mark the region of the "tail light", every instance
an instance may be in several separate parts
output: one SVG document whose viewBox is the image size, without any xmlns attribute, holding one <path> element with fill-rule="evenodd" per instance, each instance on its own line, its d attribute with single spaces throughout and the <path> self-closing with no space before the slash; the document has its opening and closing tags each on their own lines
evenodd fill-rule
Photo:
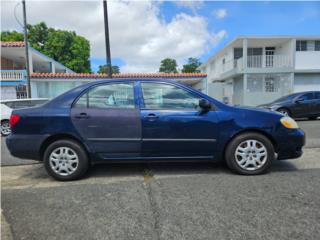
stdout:
<svg viewBox="0 0 320 240">
<path fill-rule="evenodd" d="M 21 116 L 12 114 L 9 121 L 10 127 L 11 128 L 16 124 L 19 122 L 20 118 L 20 117 Z"/>
</svg>

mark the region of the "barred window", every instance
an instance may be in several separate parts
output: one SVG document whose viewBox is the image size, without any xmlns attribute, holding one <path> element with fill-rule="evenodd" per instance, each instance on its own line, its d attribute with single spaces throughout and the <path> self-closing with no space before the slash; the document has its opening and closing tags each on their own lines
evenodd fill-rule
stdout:
<svg viewBox="0 0 320 240">
<path fill-rule="evenodd" d="M 278 85 L 278 81 L 272 77 L 266 77 L 265 80 L 265 92 L 278 92 L 279 87 Z"/>
</svg>

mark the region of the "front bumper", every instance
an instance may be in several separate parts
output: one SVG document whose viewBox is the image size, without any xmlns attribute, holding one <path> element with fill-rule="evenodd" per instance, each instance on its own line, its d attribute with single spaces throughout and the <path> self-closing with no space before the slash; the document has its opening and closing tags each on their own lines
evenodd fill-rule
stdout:
<svg viewBox="0 0 320 240">
<path fill-rule="evenodd" d="M 6 137 L 6 141 L 7 147 L 9 151 L 13 156 L 24 159 L 41 160 L 40 157 L 40 151 L 41 145 L 46 138 L 48 136 L 40 135 L 25 135 L 13 134 Z"/>
<path fill-rule="evenodd" d="M 277 150 L 278 157 L 276 158 L 279 160 L 290 159 L 299 158 L 303 153 L 302 149 L 305 144 L 306 139 L 304 131 L 300 129 L 293 129 L 295 130 L 290 130 L 289 134 L 283 140 L 278 143 Z"/>
</svg>

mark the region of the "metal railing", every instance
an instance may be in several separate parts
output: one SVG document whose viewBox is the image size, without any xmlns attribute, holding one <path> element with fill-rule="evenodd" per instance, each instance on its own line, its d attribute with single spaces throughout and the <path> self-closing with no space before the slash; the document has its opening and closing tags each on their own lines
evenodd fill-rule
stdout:
<svg viewBox="0 0 320 240">
<path fill-rule="evenodd" d="M 25 80 L 26 76 L 26 70 L 0 70 L 0 77 L 1 81 L 18 81 Z"/>
<path fill-rule="evenodd" d="M 291 67 L 292 65 L 291 59 L 289 56 L 285 55 L 258 55 L 256 56 L 248 56 L 247 59 L 247 67 L 250 68 L 276 68 Z"/>
<path fill-rule="evenodd" d="M 247 56 L 247 68 L 261 68 L 266 69 L 292 67 L 292 62 L 290 57 L 286 55 L 258 55 L 256 56 Z M 242 58 L 226 61 L 218 71 L 217 69 L 217 75 L 221 74 L 226 73 L 226 72 L 235 70 L 238 71 L 242 71 L 245 66 L 244 62 L 242 56 Z"/>
</svg>

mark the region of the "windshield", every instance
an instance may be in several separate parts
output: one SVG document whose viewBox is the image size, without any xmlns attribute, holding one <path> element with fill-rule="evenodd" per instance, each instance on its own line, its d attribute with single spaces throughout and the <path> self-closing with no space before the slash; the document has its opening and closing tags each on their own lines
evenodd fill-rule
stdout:
<svg viewBox="0 0 320 240">
<path fill-rule="evenodd" d="M 293 100 L 298 94 L 290 94 L 292 95 L 285 96 L 278 99 L 272 102 L 273 103 L 275 103 L 280 102 Z"/>
</svg>

